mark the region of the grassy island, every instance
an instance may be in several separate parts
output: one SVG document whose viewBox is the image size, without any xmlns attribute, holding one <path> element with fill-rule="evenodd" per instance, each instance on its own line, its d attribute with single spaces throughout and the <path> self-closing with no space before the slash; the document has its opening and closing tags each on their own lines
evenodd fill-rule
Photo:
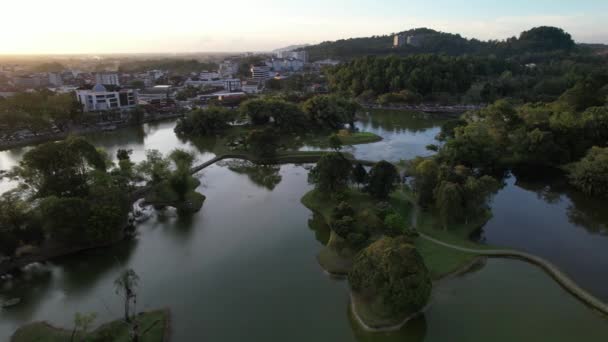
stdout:
<svg viewBox="0 0 608 342">
<path fill-rule="evenodd" d="M 46 322 L 36 322 L 24 326 L 18 329 L 11 338 L 11 342 L 62 342 L 71 341 L 72 331 L 67 329 L 55 327 Z M 145 333 L 140 340 L 143 342 L 167 342 L 170 329 L 170 315 L 169 310 L 159 310 L 140 313 L 138 316 L 141 329 Z M 74 341 L 85 341 L 124 342 L 130 341 L 128 326 L 121 320 L 117 320 L 102 325 L 93 331 L 87 333 L 75 332 Z"/>
</svg>

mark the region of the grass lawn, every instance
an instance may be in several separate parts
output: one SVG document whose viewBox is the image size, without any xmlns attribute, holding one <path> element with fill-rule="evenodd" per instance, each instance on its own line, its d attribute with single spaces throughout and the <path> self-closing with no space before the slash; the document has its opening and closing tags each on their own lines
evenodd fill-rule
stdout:
<svg viewBox="0 0 608 342">
<path fill-rule="evenodd" d="M 343 145 L 351 145 L 364 144 L 376 142 L 383 140 L 383 138 L 373 133 L 369 132 L 357 132 L 344 135 L 338 135 Z"/>
<path fill-rule="evenodd" d="M 318 258 L 320 265 L 328 272 L 332 274 L 342 275 L 346 275 L 351 269 L 354 257 L 358 251 L 353 248 L 341 237 L 331 230 L 329 240 L 323 250 L 319 253 Z M 346 192 L 346 200 L 353 208 L 355 212 L 355 226 L 357 230 L 364 230 L 370 227 L 380 227 L 381 223 L 374 212 L 375 202 L 371 197 L 359 191 L 351 189 Z M 338 203 L 329 196 L 325 196 L 315 190 L 313 190 L 304 195 L 301 201 L 306 207 L 322 216 L 330 226 L 332 210 Z"/>
<path fill-rule="evenodd" d="M 423 212 L 421 211 L 417 213 L 416 227 L 418 231 L 444 242 L 464 247 L 476 249 L 491 249 L 494 247 L 478 244 L 472 241 L 468 238 L 491 217 L 489 211 L 486 216 L 473 220 L 467 224 L 461 224 L 451 225 L 448 230 L 444 230 L 436 217 L 432 212 Z M 457 271 L 470 264 L 479 255 L 472 253 L 467 253 L 451 249 L 419 237 L 415 242 L 416 247 L 423 258 L 427 267 L 431 273 L 431 277 L 436 280 Z M 413 204 L 415 201 L 414 196 L 409 189 L 405 189 L 394 192 L 391 196 L 391 204 L 405 217 L 406 214 L 411 219 Z"/>
<path fill-rule="evenodd" d="M 26 325 L 18 329 L 11 338 L 11 342 L 63 342 L 70 341 L 72 331 L 54 327 L 44 322 L 38 322 Z M 158 310 L 140 314 L 140 331 L 145 331 L 152 327 L 141 339 L 142 342 L 169 342 L 165 340 L 166 331 L 169 329 L 169 314 L 168 310 Z M 128 328 L 120 319 L 112 322 L 105 324 L 87 334 L 85 338 L 86 342 L 126 342 L 130 341 Z M 81 341 L 83 336 L 77 332 L 75 340 Z M 153 326 L 156 321 L 157 323 Z"/>
</svg>

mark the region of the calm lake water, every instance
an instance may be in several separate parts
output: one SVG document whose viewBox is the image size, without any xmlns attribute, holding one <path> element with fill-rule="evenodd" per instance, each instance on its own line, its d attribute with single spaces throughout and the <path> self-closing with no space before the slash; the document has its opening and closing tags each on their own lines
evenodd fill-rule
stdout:
<svg viewBox="0 0 608 342">
<path fill-rule="evenodd" d="M 23 301 L 19 306 L 0 312 L 0 341 L 6 340 L 17 327 L 30 321 L 45 320 L 57 325 L 71 327 L 75 312 L 97 312 L 99 323 L 117 318 L 122 314 L 120 298 L 114 294 L 113 281 L 124 267 L 132 267 L 140 276 L 138 310 L 170 307 L 173 314 L 174 341 L 535 341 L 608 340 L 608 321 L 574 299 L 539 269 L 520 261 L 492 259 L 476 272 L 445 280 L 435 287 L 432 304 L 426 313 L 399 332 L 388 334 L 363 333 L 351 320 L 348 313 L 348 290 L 346 281 L 332 279 L 323 273 L 316 260 L 325 236 L 314 223 L 314 215 L 299 203 L 301 196 L 311 188 L 307 183 L 307 167 L 294 165 L 271 167 L 251 167 L 234 162 L 209 167 L 200 176 L 202 184 L 199 190 L 208 197 L 202 210 L 188 219 L 180 219 L 168 214 L 154 217 L 139 226 L 137 239 L 106 249 L 93 251 L 55 261 L 11 281 L 0 283 L 0 298 L 22 297 Z M 143 159 L 145 150 L 156 148 L 166 153 L 176 147 L 197 148 L 173 135 L 173 123 L 167 122 L 92 136 L 91 141 L 113 153 L 119 148 L 133 148 L 135 161 Z M 439 124 L 426 128 L 406 128 L 409 117 L 398 123 L 388 114 L 386 118 L 379 116 L 357 124 L 386 136 L 396 135 L 378 144 L 378 156 L 386 152 L 384 159 L 397 160 L 409 157 L 408 152 L 401 154 L 399 146 L 423 146 L 433 142 Z M 591 260 L 602 246 L 590 244 L 587 251 L 569 255 L 576 260 Z M 0 152 L 1 163 L 16 163 L 23 151 Z M 566 219 L 567 206 L 547 205 L 552 209 L 544 214 Z M 428 139 L 418 144 L 403 142 L 397 132 L 406 135 L 417 134 Z M 520 185 L 513 184 L 501 191 L 493 205 L 500 211 L 501 197 L 505 191 L 518 191 Z M 574 225 L 573 234 L 588 234 L 600 237 Z M 205 152 L 199 154 L 199 162 L 211 158 L 212 154 Z M 519 233 L 522 240 L 529 239 L 534 230 Z M 361 146 L 361 158 L 374 149 Z M 501 222 L 506 230 L 511 219 L 508 214 Z M 490 223 L 484 236 L 490 241 L 490 228 L 497 223 Z M 568 229 L 560 229 L 552 234 L 561 234 Z M 541 241 L 552 243 L 553 237 Z M 370 154 L 366 159 L 379 159 Z M 500 219 L 496 212 L 493 221 Z"/>
</svg>

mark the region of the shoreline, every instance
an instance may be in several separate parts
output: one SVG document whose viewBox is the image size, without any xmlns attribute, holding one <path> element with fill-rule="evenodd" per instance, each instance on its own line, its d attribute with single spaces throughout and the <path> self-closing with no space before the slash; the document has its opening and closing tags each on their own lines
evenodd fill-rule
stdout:
<svg viewBox="0 0 608 342">
<path fill-rule="evenodd" d="M 11 149 L 33 145 L 38 145 L 46 142 L 63 140 L 72 135 L 83 135 L 108 131 L 111 132 L 120 129 L 139 125 L 149 123 L 179 118 L 184 115 L 180 113 L 174 113 L 166 115 L 154 115 L 152 118 L 144 119 L 139 123 L 124 122 L 115 124 L 115 129 L 109 130 L 99 126 L 87 128 L 77 128 L 69 131 L 50 134 L 31 138 L 9 141 L 4 141 L 0 142 L 0 152 Z"/>
</svg>

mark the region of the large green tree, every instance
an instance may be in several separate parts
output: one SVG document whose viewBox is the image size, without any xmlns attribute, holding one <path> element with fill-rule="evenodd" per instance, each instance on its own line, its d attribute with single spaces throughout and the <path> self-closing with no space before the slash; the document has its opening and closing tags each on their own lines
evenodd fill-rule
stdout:
<svg viewBox="0 0 608 342">
<path fill-rule="evenodd" d="M 342 153 L 327 153 L 321 157 L 314 168 L 310 171 L 308 179 L 310 183 L 314 184 L 318 190 L 326 194 L 331 194 L 345 189 L 348 184 L 352 170 L 351 162 L 343 157 Z"/>
<path fill-rule="evenodd" d="M 381 200 L 387 199 L 390 194 L 395 188 L 396 184 L 399 180 L 399 173 L 394 165 L 386 161 L 380 161 L 373 166 L 370 171 L 368 177 L 368 183 L 365 189 L 365 191 L 369 193 L 374 197 Z"/>
<path fill-rule="evenodd" d="M 431 293 L 432 285 L 430 274 L 422 258 L 411 241 L 403 237 L 392 238 L 384 237 L 369 246 L 356 256 L 353 267 L 348 277 L 351 287 L 356 294 L 370 298 L 373 303 L 371 307 L 375 308 L 376 302 L 386 309 L 376 313 L 393 318 L 397 315 L 401 317 L 413 314 L 424 308 L 428 301 Z"/>
</svg>

